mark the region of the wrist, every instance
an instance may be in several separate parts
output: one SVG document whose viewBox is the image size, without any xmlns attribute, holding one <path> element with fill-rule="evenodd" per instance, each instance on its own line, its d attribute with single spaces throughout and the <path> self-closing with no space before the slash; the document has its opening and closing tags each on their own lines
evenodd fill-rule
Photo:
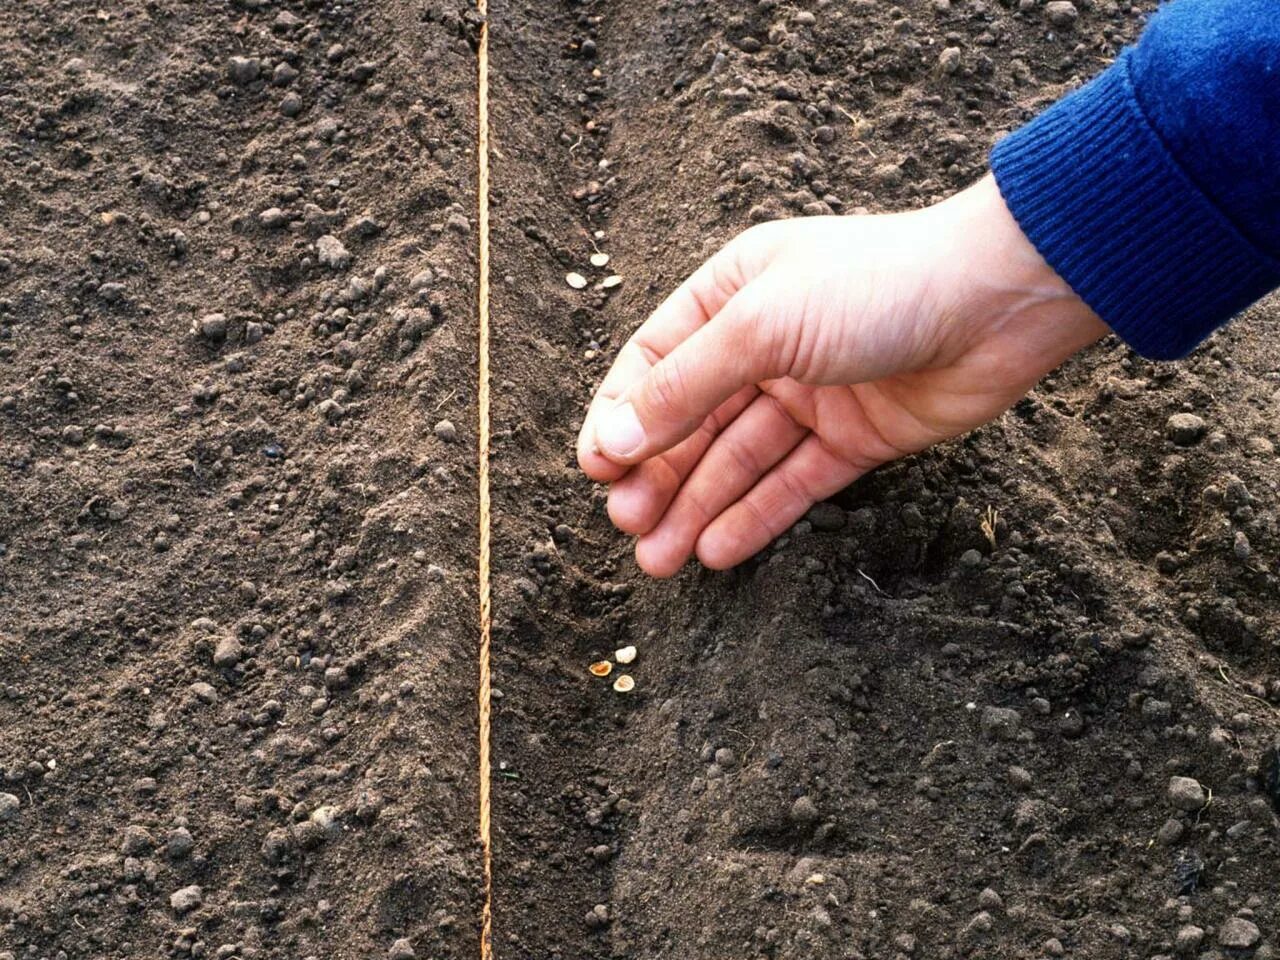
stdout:
<svg viewBox="0 0 1280 960">
<path fill-rule="evenodd" d="M 999 343 L 1004 350 L 1012 348 L 1027 361 L 1027 382 L 1033 382 L 1083 348 L 1108 334 L 1108 327 L 1043 258 L 1023 232 L 1007 208 L 993 177 L 989 176 L 934 208 L 946 221 L 941 240 L 950 253 L 944 255 L 956 271 L 950 281 L 958 294 L 943 339 L 955 343 L 963 352 L 981 342 Z"/>
</svg>

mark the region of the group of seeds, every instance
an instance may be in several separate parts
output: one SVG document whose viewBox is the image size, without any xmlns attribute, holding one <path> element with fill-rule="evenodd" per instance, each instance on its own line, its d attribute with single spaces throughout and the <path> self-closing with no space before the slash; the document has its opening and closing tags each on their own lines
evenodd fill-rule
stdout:
<svg viewBox="0 0 1280 960">
<path fill-rule="evenodd" d="M 576 272 L 568 272 L 565 277 L 566 283 L 575 290 L 582 290 L 588 286 L 589 280 L 583 274 Z M 622 283 L 623 277 L 617 274 L 609 274 L 599 281 L 596 289 L 603 290 L 608 290 L 618 286 Z M 610 260 L 609 254 L 597 251 L 590 256 L 589 261 L 592 267 L 599 269 L 606 267 Z"/>
<path fill-rule="evenodd" d="M 615 651 L 614 660 L 620 665 L 624 666 L 633 662 L 637 655 L 637 647 L 628 645 Z M 614 662 L 606 659 L 592 663 L 588 669 L 595 676 L 603 678 L 610 676 L 614 669 Z M 620 674 L 615 679 L 612 685 L 615 692 L 622 693 L 632 692 L 635 686 L 634 678 L 628 674 Z"/>
</svg>

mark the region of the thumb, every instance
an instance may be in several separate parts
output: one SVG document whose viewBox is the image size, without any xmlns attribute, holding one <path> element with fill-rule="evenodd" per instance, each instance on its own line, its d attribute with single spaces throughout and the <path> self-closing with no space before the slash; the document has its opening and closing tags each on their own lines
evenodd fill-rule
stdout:
<svg viewBox="0 0 1280 960">
<path fill-rule="evenodd" d="M 715 409 L 745 386 L 786 374 L 777 368 L 782 352 L 767 333 L 778 327 L 763 320 L 771 300 L 765 277 L 761 276 L 743 287 L 706 323 L 697 329 L 648 370 L 597 422 L 595 437 L 597 449 L 608 459 L 619 464 L 636 464 L 672 447 L 695 432 Z"/>
</svg>

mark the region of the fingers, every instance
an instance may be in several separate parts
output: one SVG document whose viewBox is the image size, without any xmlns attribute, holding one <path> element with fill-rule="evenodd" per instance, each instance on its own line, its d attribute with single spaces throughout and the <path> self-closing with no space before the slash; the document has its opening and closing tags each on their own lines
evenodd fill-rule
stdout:
<svg viewBox="0 0 1280 960">
<path fill-rule="evenodd" d="M 649 445 L 642 456 L 633 440 L 636 429 L 626 410 L 636 410 L 635 405 L 622 404 L 619 400 L 652 377 L 655 368 L 708 324 L 765 268 L 776 232 L 755 230 L 742 234 L 705 263 L 660 305 L 624 346 L 592 401 L 579 436 L 577 452 L 581 468 L 592 478 L 607 483 L 623 475 L 628 467 L 690 435 L 699 423 L 693 422 L 681 434 L 664 433 L 670 439 L 661 449 Z M 741 381 L 733 388 L 720 391 L 717 401 L 702 404 L 704 417 L 749 381 Z M 661 377 L 675 376 L 678 382 L 689 362 L 685 359 L 675 369 L 667 367 Z M 601 427 L 611 413 L 611 428 L 606 433 L 610 443 L 601 449 Z M 725 342 L 724 334 L 701 341 L 705 347 Z M 631 447 L 631 457 L 619 455 L 618 447 Z M 693 372 L 701 377 L 701 368 L 696 364 Z"/>
<path fill-rule="evenodd" d="M 740 563 L 761 550 L 798 520 L 813 504 L 838 492 L 866 472 L 867 467 L 854 465 L 828 451 L 815 434 L 811 434 L 783 461 L 776 466 L 743 497 L 723 512 L 703 530 L 696 543 L 697 558 L 706 566 L 713 569 L 726 569 Z"/>
<path fill-rule="evenodd" d="M 622 531 L 637 535 L 648 533 L 660 520 L 681 486 L 719 434 L 745 410 L 759 394 L 759 390 L 753 386 L 741 390 L 718 408 L 694 434 L 667 452 L 635 466 L 624 476 L 613 483 L 609 489 L 608 508 L 610 519 Z"/>
<path fill-rule="evenodd" d="M 700 327 L 652 366 L 612 407 L 602 411 L 594 421 L 595 447 L 603 456 L 619 465 L 636 464 L 665 451 L 692 434 L 712 411 L 740 389 L 778 374 L 772 367 L 779 353 L 762 337 L 763 325 L 756 323 L 769 300 L 762 277 L 749 284 L 732 297 L 709 322 Z"/>
<path fill-rule="evenodd" d="M 639 540 L 636 547 L 637 563 L 650 575 L 664 577 L 674 575 L 691 555 L 699 536 L 722 512 L 750 490 L 776 464 L 800 443 L 808 432 L 806 428 L 796 423 L 772 396 L 762 395 L 715 439 L 682 486 L 657 526 Z"/>
</svg>

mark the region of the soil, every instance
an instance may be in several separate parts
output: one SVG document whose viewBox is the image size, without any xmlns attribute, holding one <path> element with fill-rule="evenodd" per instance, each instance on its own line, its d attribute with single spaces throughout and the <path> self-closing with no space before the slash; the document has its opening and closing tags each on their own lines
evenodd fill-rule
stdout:
<svg viewBox="0 0 1280 960">
<path fill-rule="evenodd" d="M 703 257 L 752 222 L 776 217 L 905 209 L 940 199 L 982 175 L 991 142 L 1106 63 L 1140 29 L 1144 8 L 957 0 L 779 3 L 492 0 L 494 661 L 494 955 L 548 958 L 1274 957 L 1280 948 L 1278 773 L 1263 754 L 1280 733 L 1276 426 L 1280 405 L 1276 304 L 1261 305 L 1180 364 L 1151 364 L 1108 341 L 1072 361 L 994 425 L 864 478 L 736 572 L 646 580 L 573 461 L 572 442 L 593 387 L 628 333 Z M 475 826 L 475 15 L 464 2 L 124 2 L 102 9 L 8 3 L 0 34 L 0 793 L 0 880 L 0 957 L 456 957 L 476 954 L 483 883 Z M 619 695 L 585 667 L 631 643 L 636 690 Z"/>
</svg>

